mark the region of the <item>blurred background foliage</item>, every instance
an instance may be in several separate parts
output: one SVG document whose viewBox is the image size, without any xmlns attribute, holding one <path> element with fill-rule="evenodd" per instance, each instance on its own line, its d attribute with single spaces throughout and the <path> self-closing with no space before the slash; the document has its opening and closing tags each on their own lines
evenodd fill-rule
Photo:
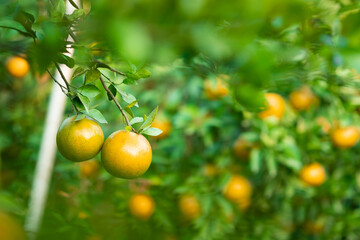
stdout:
<svg viewBox="0 0 360 240">
<path fill-rule="evenodd" d="M 172 1 L 150 0 L 83 0 L 79 11 L 74 15 L 64 15 L 65 1 L 2 0 L 0 4 L 0 27 L 0 46 L 1 76 L 0 87 L 1 121 L 0 130 L 1 183 L 0 206 L 22 220 L 25 215 L 42 133 L 48 97 L 52 84 L 44 70 L 54 71 L 53 61 L 66 64 L 71 67 L 91 67 L 93 56 L 117 69 L 135 73 L 144 67 L 152 73 L 149 79 L 131 80 L 120 88 L 136 97 L 140 106 L 132 110 L 138 117 L 147 114 L 159 104 L 158 119 L 165 119 L 172 124 L 167 137 L 161 139 L 149 138 L 153 149 L 153 162 L 149 170 L 141 179 L 129 181 L 112 177 L 102 169 L 90 177 L 82 172 L 82 168 L 58 155 L 39 239 L 280 239 L 360 239 L 360 220 L 359 197 L 360 177 L 357 147 L 344 150 L 333 147 L 329 132 L 338 126 L 359 126 L 358 108 L 360 104 L 360 50 L 360 2 L 350 0 L 279 0 L 245 1 L 181 0 Z M 249 206 L 241 209 L 223 197 L 222 190 L 233 173 L 245 176 L 251 183 L 253 191 Z M 101 125 L 106 137 L 113 131 L 126 127 L 120 114 L 102 93 L 93 102 L 109 122 Z M 154 198 L 155 208 L 153 216 L 147 221 L 137 220 L 129 211 L 128 202 L 131 196 L 142 191 Z M 261 120 L 257 114 L 265 105 L 264 92 L 276 92 L 286 100 L 285 115 L 280 121 L 275 119 Z M 328 177 L 320 187 L 310 187 L 303 184 L 299 177 L 301 167 L 312 162 L 318 162 L 324 166 Z M 289 103 L 290 93 L 298 89 L 306 84 L 317 98 L 316 104 L 305 111 L 296 111 Z M 31 73 L 22 79 L 13 78 L 6 72 L 5 63 L 10 56 L 24 54 L 30 63 Z M 181 215 L 178 205 L 179 198 L 187 194 L 194 195 L 200 204 L 201 212 L 198 218 L 190 220 Z M 205 89 L 205 79 L 218 88 L 216 77 L 222 74 L 229 75 L 223 79 L 230 94 L 220 98 L 210 99 Z M 74 27 L 77 40 L 73 60 L 64 57 L 70 26 Z M 234 154 L 233 145 L 239 137 L 248 143 L 248 153 L 240 159 Z M 84 76 L 73 79 L 73 86 L 81 86 Z M 69 100 L 66 115 L 74 114 Z"/>
</svg>

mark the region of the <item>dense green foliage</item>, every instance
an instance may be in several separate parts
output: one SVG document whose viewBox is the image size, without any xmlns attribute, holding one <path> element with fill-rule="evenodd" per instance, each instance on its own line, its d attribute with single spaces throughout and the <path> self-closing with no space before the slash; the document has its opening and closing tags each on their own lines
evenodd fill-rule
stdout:
<svg viewBox="0 0 360 240">
<path fill-rule="evenodd" d="M 105 239 L 259 239 L 359 239 L 360 201 L 359 195 L 360 181 L 358 145 L 349 149 L 338 149 L 332 145 L 329 133 L 323 130 L 318 121 L 319 116 L 327 119 L 331 126 L 359 126 L 360 120 L 357 110 L 360 104 L 360 53 L 359 49 L 360 29 L 360 2 L 350 0 L 242 1 L 184 0 L 170 1 L 152 0 L 123 1 L 103 0 L 83 1 L 82 7 L 70 15 L 65 15 L 65 1 L 5 1 L 0 2 L 0 69 L 2 79 L 0 83 L 1 107 L 0 146 L 2 187 L 0 197 L 0 207 L 23 218 L 27 211 L 28 199 L 43 127 L 48 95 L 52 82 L 41 83 L 38 76 L 46 71 L 55 72 L 55 64 L 64 64 L 75 69 L 69 92 L 63 87 L 69 98 L 66 115 L 72 115 L 79 111 L 79 118 L 89 115 L 100 123 L 106 137 L 116 130 L 126 128 L 124 118 L 102 86 L 100 76 L 127 112 L 128 117 L 136 131 L 155 136 L 157 130 L 149 128 L 158 105 L 158 117 L 171 120 L 172 130 L 167 138 L 156 140 L 149 136 L 153 151 L 153 162 L 147 173 L 141 179 L 127 180 L 112 177 L 102 169 L 100 175 L 94 179 L 80 178 L 78 164 L 68 161 L 58 154 L 43 222 L 38 239 L 85 239 L 89 236 L 98 235 Z M 247 177 L 252 185 L 251 205 L 245 210 L 241 210 L 223 197 L 222 190 L 233 173 Z M 134 218 L 129 211 L 128 202 L 132 194 L 143 191 L 152 196 L 156 204 L 154 215 L 146 222 Z M 257 114 L 265 104 L 264 92 L 276 92 L 283 96 L 287 103 L 284 117 L 279 121 L 273 119 L 261 120 Z M 328 176 L 325 183 L 318 187 L 307 186 L 300 181 L 299 172 L 304 165 L 319 161 L 324 167 Z M 318 99 L 317 104 L 305 111 L 296 111 L 288 104 L 289 94 L 304 85 L 309 86 Z M 31 64 L 31 73 L 22 79 L 15 79 L 5 71 L 7 57 L 24 53 Z M 226 80 L 230 95 L 223 98 L 209 101 L 204 92 L 204 81 L 209 78 L 214 84 L 219 73 L 231 76 Z M 186 220 L 180 214 L 177 201 L 184 194 L 193 194 L 201 204 L 201 216 L 193 221 Z M 239 136 L 254 144 L 249 160 L 241 160 L 234 156 L 233 145 Z M 217 169 L 214 177 L 204 173 L 204 166 L 212 163 Z M 73 58 L 64 55 L 70 45 L 76 51 Z M 71 31 L 76 35 L 76 42 L 66 42 Z M 321 225 L 324 229 L 316 233 L 308 226 Z M 144 115 L 150 116 L 146 122 Z"/>
</svg>

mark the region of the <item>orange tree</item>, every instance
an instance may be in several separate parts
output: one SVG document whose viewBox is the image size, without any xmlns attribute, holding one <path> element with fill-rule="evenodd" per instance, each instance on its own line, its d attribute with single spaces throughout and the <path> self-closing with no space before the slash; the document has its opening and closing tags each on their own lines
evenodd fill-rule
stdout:
<svg viewBox="0 0 360 240">
<path fill-rule="evenodd" d="M 24 215 L 28 192 L 23 180 L 31 178 L 31 166 L 37 154 L 30 155 L 30 163 L 23 162 L 29 149 L 38 147 L 40 131 L 38 123 L 29 120 L 42 118 L 36 114 L 24 115 L 33 108 L 24 98 L 34 86 L 33 78 L 16 69 L 8 58 L 18 55 L 27 59 L 34 77 L 48 71 L 51 76 L 61 63 L 75 70 L 71 81 L 55 82 L 69 98 L 68 115 L 76 115 L 75 122 L 90 119 L 99 123 L 106 138 L 117 129 L 157 136 L 148 138 L 152 151 L 152 163 L 145 175 L 133 180 L 124 179 L 112 163 L 118 161 L 132 168 L 142 156 L 134 144 L 116 160 L 102 151 L 104 166 L 113 176 L 95 166 L 94 175 L 85 178 L 82 165 L 67 161 L 59 155 L 39 239 L 317 239 L 357 239 L 360 229 L 357 225 L 359 218 L 357 143 L 359 137 L 358 88 L 359 30 L 356 25 L 360 19 L 358 2 L 323 0 L 301 1 L 244 1 L 225 3 L 210 1 L 84 1 L 79 6 L 69 1 L 77 9 L 71 15 L 65 14 L 65 1 L 55 0 L 48 3 L 27 1 L 1 3 L 1 55 L 5 96 L 0 103 L 6 108 L 0 148 L 4 169 L 20 169 L 12 183 L 4 187 L 8 194 L 2 197 L 13 204 L 5 209 Z M 132 139 L 104 144 L 107 152 L 116 152 Z M 68 139 L 65 152 L 76 145 L 77 137 Z M 69 47 L 75 50 L 73 58 L 65 55 Z M 19 132 L 24 133 L 26 140 L 14 137 Z M 10 111 L 9 105 L 21 113 L 16 115 Z M 102 102 L 106 98 L 117 105 Z M 32 116 L 26 121 L 21 119 L 26 116 Z"/>
</svg>

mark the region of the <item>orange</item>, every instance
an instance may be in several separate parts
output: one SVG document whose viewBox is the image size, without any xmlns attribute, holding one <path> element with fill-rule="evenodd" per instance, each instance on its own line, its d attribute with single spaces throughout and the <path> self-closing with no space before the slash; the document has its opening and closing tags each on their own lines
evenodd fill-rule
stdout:
<svg viewBox="0 0 360 240">
<path fill-rule="evenodd" d="M 230 77 L 226 75 L 220 75 L 216 78 L 216 82 L 215 86 L 211 80 L 206 80 L 204 83 L 204 89 L 206 97 L 210 100 L 213 100 L 221 98 L 227 96 L 229 93 L 229 91 L 227 87 L 223 81 Z"/>
<path fill-rule="evenodd" d="M 249 159 L 250 154 L 252 147 L 253 147 L 251 143 L 250 143 L 244 139 L 240 137 L 234 142 L 233 147 L 234 153 L 236 157 L 246 160 Z"/>
<path fill-rule="evenodd" d="M 344 149 L 353 147 L 358 141 L 359 139 L 359 132 L 354 126 L 350 126 L 348 127 L 338 128 L 334 130 L 331 134 L 331 138 L 334 145 L 339 148 L 343 148 Z"/>
<path fill-rule="evenodd" d="M 204 165 L 202 170 L 204 175 L 210 177 L 217 175 L 219 171 L 218 170 L 214 164 L 206 164 Z"/>
<path fill-rule="evenodd" d="M 94 178 L 98 176 L 100 168 L 98 161 L 94 160 L 88 160 L 90 161 L 81 162 L 80 165 L 80 176 L 83 178 Z"/>
<path fill-rule="evenodd" d="M 305 86 L 304 86 L 298 90 L 295 91 L 290 94 L 290 103 L 294 109 L 295 109 L 300 111 L 309 109 L 316 101 L 316 97 L 315 96 L 309 87 Z"/>
<path fill-rule="evenodd" d="M 15 57 L 11 57 L 8 61 L 7 60 L 6 67 L 8 71 L 13 77 L 20 78 L 24 77 L 28 72 L 29 70 L 29 65 L 26 59 L 16 56 Z"/>
<path fill-rule="evenodd" d="M 279 120 L 282 118 L 285 111 L 285 102 L 283 98 L 278 94 L 274 93 L 266 93 L 265 96 L 267 103 L 266 109 L 258 114 L 261 119 L 264 119 L 268 117 L 275 117 L 279 119 Z"/>
<path fill-rule="evenodd" d="M 104 137 L 103 132 L 100 126 L 94 121 L 90 119 L 86 118 L 76 121 L 75 120 L 76 116 L 72 116 L 64 120 L 60 126 L 58 131 L 56 140 L 59 151 L 64 157 L 72 161 L 78 162 L 88 160 L 96 156 L 100 151 L 104 141 Z"/>
<path fill-rule="evenodd" d="M 106 140 L 103 146 L 101 156 L 102 162 L 104 167 L 108 172 L 114 176 L 122 178 L 135 178 L 140 176 L 146 172 L 150 165 L 152 160 L 152 150 L 150 145 L 147 139 L 143 136 L 139 134 L 132 132 L 128 132 L 123 130 L 119 130 L 110 135 Z"/>
<path fill-rule="evenodd" d="M 225 186 L 223 190 L 223 193 L 225 197 L 229 200 L 233 202 L 237 202 L 250 197 L 252 190 L 251 184 L 250 183 L 245 177 L 238 175 L 233 175 L 229 181 Z"/>
<path fill-rule="evenodd" d="M 181 197 L 179 201 L 179 207 L 181 212 L 184 216 L 186 218 L 192 220 L 198 218 L 201 212 L 201 210 L 199 202 L 195 196 L 191 195 L 185 195 Z"/>
<path fill-rule="evenodd" d="M 10 215 L 4 212 L 0 212 L 0 239 L 3 240 L 24 240 L 26 239 L 24 230 L 23 229 L 19 223 Z"/>
<path fill-rule="evenodd" d="M 172 125 L 170 121 L 166 120 L 155 120 L 151 125 L 152 127 L 160 129 L 162 132 L 161 134 L 157 136 L 153 136 L 154 139 L 163 139 L 167 137 L 170 133 L 172 128 Z"/>
<path fill-rule="evenodd" d="M 331 129 L 331 125 L 329 121 L 324 117 L 317 117 L 316 119 L 316 123 L 320 126 L 321 126 L 323 133 L 329 133 Z"/>
<path fill-rule="evenodd" d="M 143 194 L 136 194 L 131 197 L 129 204 L 130 211 L 132 215 L 140 219 L 145 220 L 149 219 L 152 215 L 154 211 L 155 207 L 155 205 L 154 201 L 150 196 Z"/>
<path fill-rule="evenodd" d="M 303 167 L 300 173 L 300 177 L 302 181 L 312 186 L 319 186 L 319 185 L 323 184 L 326 178 L 326 174 L 325 170 L 321 164 L 317 163 L 313 163 Z"/>
</svg>

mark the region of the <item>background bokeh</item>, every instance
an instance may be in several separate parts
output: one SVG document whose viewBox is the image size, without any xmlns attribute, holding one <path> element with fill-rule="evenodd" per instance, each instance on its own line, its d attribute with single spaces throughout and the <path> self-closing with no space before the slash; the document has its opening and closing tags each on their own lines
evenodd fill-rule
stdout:
<svg viewBox="0 0 360 240">
<path fill-rule="evenodd" d="M 237 1 L 190 0 L 165 1 L 161 0 L 106 0 L 82 1 L 82 17 L 75 21 L 60 14 L 64 1 L 3 0 L 0 4 L 0 26 L 8 26 L 0 29 L 0 117 L 1 209 L 12 214 L 21 224 L 26 216 L 32 182 L 43 130 L 47 104 L 53 81 L 46 74 L 45 69 L 55 72 L 53 61 L 83 68 L 89 67 L 88 58 L 92 56 L 122 71 L 135 71 L 144 68 L 151 72 L 151 77 L 122 84 L 120 89 L 135 96 L 140 106 L 133 109 L 135 116 L 143 116 L 159 106 L 158 118 L 170 121 L 172 127 L 168 136 L 162 139 L 148 138 L 153 148 L 153 162 L 147 173 L 138 180 L 126 180 L 112 177 L 101 167 L 99 174 L 91 177 L 81 176 L 79 164 L 68 161 L 58 153 L 43 221 L 38 239 L 261 239 L 360 239 L 360 201 L 359 145 L 348 149 L 338 149 L 331 142 L 331 131 L 339 126 L 360 126 L 359 110 L 360 100 L 360 27 L 360 1 L 342 0 L 287 0 Z M 223 196 L 222 190 L 233 174 L 245 176 L 251 183 L 253 193 L 248 207 L 241 209 Z M 107 101 L 106 93 L 102 92 L 91 102 L 104 116 L 109 124 L 100 124 L 106 137 L 116 130 L 125 128 L 123 118 L 112 102 Z M 257 114 L 265 104 L 264 97 L 265 92 L 276 92 L 286 100 L 285 115 L 280 121 L 260 119 Z M 139 220 L 129 213 L 128 201 L 132 195 L 143 191 L 154 199 L 155 209 L 153 216 L 146 221 Z M 326 169 L 327 179 L 320 187 L 309 187 L 300 180 L 299 175 L 302 166 L 317 161 Z M 296 111 L 289 103 L 289 94 L 306 84 L 316 96 L 316 104 L 305 111 Z M 21 53 L 30 61 L 31 72 L 22 79 L 13 78 L 5 69 L 7 58 Z M 179 210 L 178 199 L 185 194 L 194 195 L 201 205 L 201 214 L 194 220 L 185 219 Z M 213 100 L 204 93 L 204 81 L 209 78 L 215 86 L 217 75 L 229 75 L 225 80 L 230 95 Z M 61 58 L 71 22 L 74 26 L 77 40 L 74 59 Z M 250 143 L 248 160 L 234 156 L 233 144 L 240 137 Z M 72 80 L 72 86 L 79 87 L 84 83 L 83 75 Z M 69 100 L 64 117 L 75 114 Z M 115 79 L 114 74 L 104 68 L 103 74 Z M 100 164 L 100 155 L 95 160 Z"/>
</svg>

